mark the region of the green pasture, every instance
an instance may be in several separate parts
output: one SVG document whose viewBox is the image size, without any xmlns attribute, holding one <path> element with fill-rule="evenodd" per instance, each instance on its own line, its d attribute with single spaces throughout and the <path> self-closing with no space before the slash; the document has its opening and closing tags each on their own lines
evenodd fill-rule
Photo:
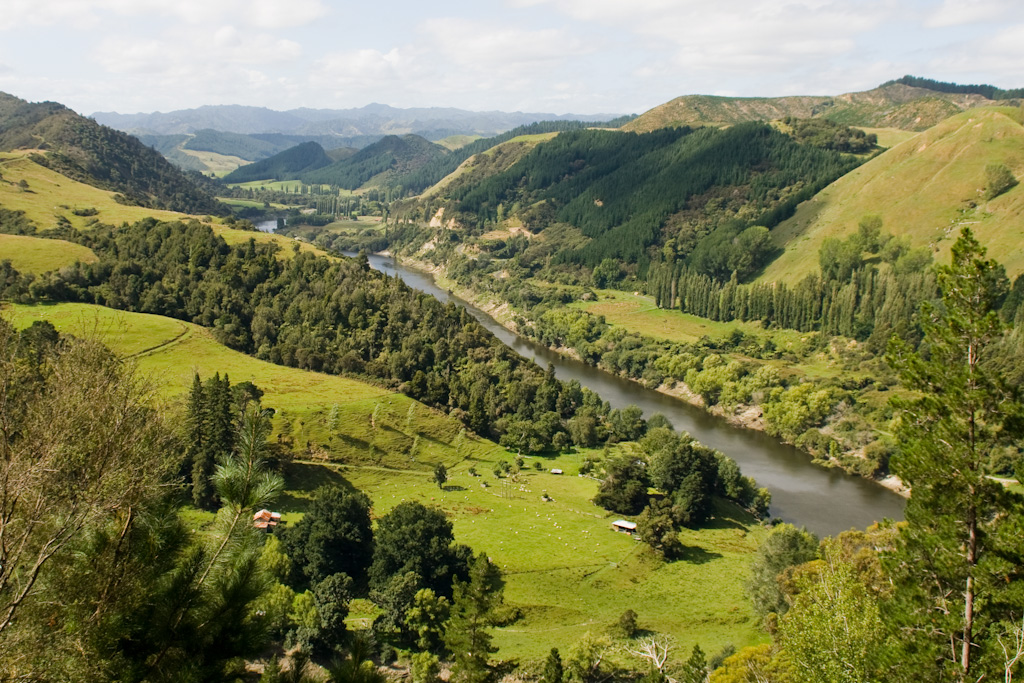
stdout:
<svg viewBox="0 0 1024 683">
<path fill-rule="evenodd" d="M 218 201 L 233 207 L 252 208 L 262 209 L 266 207 L 265 203 L 261 201 L 226 197 L 217 197 Z M 285 205 L 276 203 L 269 203 L 269 208 L 277 210 L 283 210 L 289 208 Z"/>
<path fill-rule="evenodd" d="M 55 270 L 78 261 L 90 263 L 98 260 L 92 250 L 84 246 L 62 240 L 41 239 L 37 237 L 0 234 L 0 260 L 10 260 L 15 269 L 21 272 L 40 273 Z"/>
<path fill-rule="evenodd" d="M 364 466 L 293 466 L 288 481 L 294 495 L 307 495 L 317 484 L 328 481 L 359 488 L 372 497 L 376 517 L 407 499 L 442 508 L 452 520 L 457 540 L 486 553 L 504 571 L 506 603 L 522 609 L 523 618 L 495 632 L 499 658 L 540 659 L 554 646 L 564 652 L 586 632 L 606 633 L 627 608 L 636 611 L 640 628 L 673 635 L 686 653 L 695 642 L 712 654 L 730 642 L 738 648 L 766 640 L 743 590 L 753 552 L 765 533 L 749 516 L 729 504 L 722 504 L 708 529 L 682 531 L 681 539 L 688 549 L 683 559 L 666 564 L 644 544 L 612 529 L 611 522 L 620 517 L 590 503 L 597 489 L 596 480 L 577 476 L 581 454 L 528 458 L 516 480 L 498 478 L 491 472 L 497 459 L 513 460 L 514 454 L 494 450 L 476 453 L 449 469 L 449 481 L 441 491 L 427 472 L 399 472 Z M 371 619 L 375 610 L 364 604 L 351 615 L 357 619 Z M 563 475 L 550 474 L 552 468 L 563 469 Z M 534 470 L 534 462 L 541 463 L 542 471 Z M 541 500 L 546 492 L 551 502 Z"/>
<path fill-rule="evenodd" d="M 165 317 L 119 311 L 95 305 L 75 304 L 27 306 L 13 305 L 3 308 L 3 316 L 21 329 L 36 320 L 48 320 L 59 330 L 81 336 L 97 336 L 118 354 L 133 359 L 142 373 L 150 378 L 165 400 L 176 400 L 189 390 L 196 371 L 204 378 L 217 372 L 228 374 L 233 383 L 250 380 L 264 391 L 264 404 L 277 410 L 274 420 L 275 437 L 290 444 L 296 457 L 319 461 L 355 462 L 377 466 L 431 471 L 435 462 L 453 462 L 492 443 L 465 436 L 455 448 L 461 427 L 458 422 L 405 396 L 357 380 L 276 365 L 230 349 L 217 342 L 206 328 Z"/>
</svg>

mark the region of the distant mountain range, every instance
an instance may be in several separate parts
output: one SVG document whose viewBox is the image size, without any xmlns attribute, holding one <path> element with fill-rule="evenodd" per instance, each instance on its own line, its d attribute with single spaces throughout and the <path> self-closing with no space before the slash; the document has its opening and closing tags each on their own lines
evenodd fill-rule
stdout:
<svg viewBox="0 0 1024 683">
<path fill-rule="evenodd" d="M 397 108 L 381 104 L 371 104 L 360 108 L 344 109 L 319 109 L 301 108 L 284 111 L 240 105 L 214 105 L 163 113 L 120 114 L 115 112 L 96 112 L 91 117 L 100 123 L 127 132 L 138 134 L 190 134 L 205 129 L 244 134 L 278 133 L 278 134 L 346 137 L 396 135 L 415 133 L 430 140 L 437 140 L 456 134 L 494 135 L 518 126 L 544 120 L 575 120 L 588 122 L 607 121 L 619 114 L 588 115 L 489 111 L 477 112 L 451 108 Z"/>
</svg>

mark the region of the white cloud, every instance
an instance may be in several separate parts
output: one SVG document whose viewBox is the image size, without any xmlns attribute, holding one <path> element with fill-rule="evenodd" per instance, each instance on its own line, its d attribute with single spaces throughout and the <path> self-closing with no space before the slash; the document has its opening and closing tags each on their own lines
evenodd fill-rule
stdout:
<svg viewBox="0 0 1024 683">
<path fill-rule="evenodd" d="M 230 21 L 257 28 L 270 29 L 302 26 L 328 14 L 329 8 L 320 0 L 194 0 L 5 0 L 5 8 L 0 17 L 0 30 L 16 28 L 22 26 L 41 26 L 60 25 L 96 27 L 109 16 L 150 18 L 154 20 L 170 18 L 194 25 Z"/>
<path fill-rule="evenodd" d="M 720 0 L 712 4 L 701 0 L 640 0 L 628 3 L 609 0 L 517 0 L 519 5 L 547 3 L 573 19 L 597 23 L 630 34 L 638 45 L 651 48 L 651 41 L 657 41 L 656 49 L 674 54 L 674 65 L 680 68 L 735 71 L 756 68 L 772 69 L 791 68 L 805 61 L 825 59 L 848 53 L 856 48 L 858 37 L 886 20 L 886 3 L 882 0 L 856 4 L 837 0 L 795 0 L 791 3 L 772 0 Z"/>
<path fill-rule="evenodd" d="M 944 0 L 943 4 L 926 20 L 926 26 L 939 28 L 981 23 L 992 21 L 1008 20 L 1015 16 L 1019 20 L 1024 16 L 1021 3 L 1017 0 Z"/>
<path fill-rule="evenodd" d="M 162 74 L 193 72 L 201 80 L 208 78 L 212 72 L 230 65 L 246 65 L 269 64 L 292 61 L 301 56 L 302 48 L 298 43 L 264 34 L 242 31 L 233 26 L 227 25 L 216 29 L 180 31 L 173 31 L 159 37 L 137 40 L 127 40 L 123 38 L 107 38 L 100 43 L 95 52 L 96 61 L 112 74 L 137 73 Z"/>
</svg>

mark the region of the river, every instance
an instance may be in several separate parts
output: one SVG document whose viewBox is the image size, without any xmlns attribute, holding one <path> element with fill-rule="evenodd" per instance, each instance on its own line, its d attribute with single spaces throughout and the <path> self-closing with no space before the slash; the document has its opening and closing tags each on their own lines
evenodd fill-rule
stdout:
<svg viewBox="0 0 1024 683">
<path fill-rule="evenodd" d="M 744 474 L 753 477 L 772 492 L 771 514 L 821 535 L 832 535 L 851 528 L 863 528 L 883 518 L 902 519 L 904 499 L 876 483 L 832 469 L 826 469 L 812 464 L 808 455 L 761 432 L 734 426 L 700 408 L 563 356 L 544 346 L 523 338 L 508 330 L 484 312 L 437 286 L 430 275 L 403 267 L 384 255 L 369 255 L 370 266 L 391 276 L 398 276 L 411 287 L 430 294 L 445 302 L 451 301 L 464 307 L 491 332 L 514 350 L 544 367 L 553 364 L 558 379 L 575 380 L 597 393 L 615 409 L 635 403 L 648 416 L 658 412 L 666 416 L 677 430 L 689 432 L 695 439 L 730 456 L 739 464 Z"/>
</svg>

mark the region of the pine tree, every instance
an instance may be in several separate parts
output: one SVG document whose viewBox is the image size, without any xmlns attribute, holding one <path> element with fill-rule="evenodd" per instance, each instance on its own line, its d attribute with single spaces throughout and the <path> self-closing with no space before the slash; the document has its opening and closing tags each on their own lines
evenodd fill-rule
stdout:
<svg viewBox="0 0 1024 683">
<path fill-rule="evenodd" d="M 562 683 L 564 673 L 564 669 L 560 655 L 557 648 L 552 648 L 545 662 L 543 674 L 541 680 L 544 683 Z"/>
<path fill-rule="evenodd" d="M 187 404 L 185 420 L 186 434 L 186 455 L 183 467 L 189 480 L 193 485 L 193 496 L 194 494 L 194 484 L 193 480 L 195 464 L 200 461 L 204 452 L 206 441 L 208 414 L 206 397 L 199 374 L 195 373 Z"/>
<path fill-rule="evenodd" d="M 1002 267 L 989 259 L 969 230 L 964 229 L 952 250 L 952 265 L 938 269 L 942 305 L 922 307 L 923 349 L 915 353 L 906 342 L 893 340 L 886 360 L 900 372 L 904 386 L 916 393 L 910 398 L 892 401 L 898 410 L 898 450 L 892 469 L 913 489 L 900 539 L 886 561 L 897 588 L 895 600 L 885 601 L 886 622 L 898 625 L 893 666 L 905 679 L 974 681 L 1002 670 L 996 650 L 1001 621 L 1024 610 L 1024 506 L 1021 498 L 986 477 L 986 466 L 992 451 L 1022 435 L 1021 406 L 1017 393 L 987 366 L 993 346 L 1004 330 L 996 309 L 1008 286 Z"/>
<path fill-rule="evenodd" d="M 485 683 L 491 679 L 492 672 L 488 662 L 489 655 L 498 650 L 491 643 L 491 634 L 487 631 L 493 624 L 495 610 L 503 601 L 503 581 L 499 570 L 482 552 L 476 558 L 471 568 L 468 582 L 456 582 L 450 617 L 444 638 L 446 647 L 455 654 L 451 680 L 457 683 Z"/>
</svg>

